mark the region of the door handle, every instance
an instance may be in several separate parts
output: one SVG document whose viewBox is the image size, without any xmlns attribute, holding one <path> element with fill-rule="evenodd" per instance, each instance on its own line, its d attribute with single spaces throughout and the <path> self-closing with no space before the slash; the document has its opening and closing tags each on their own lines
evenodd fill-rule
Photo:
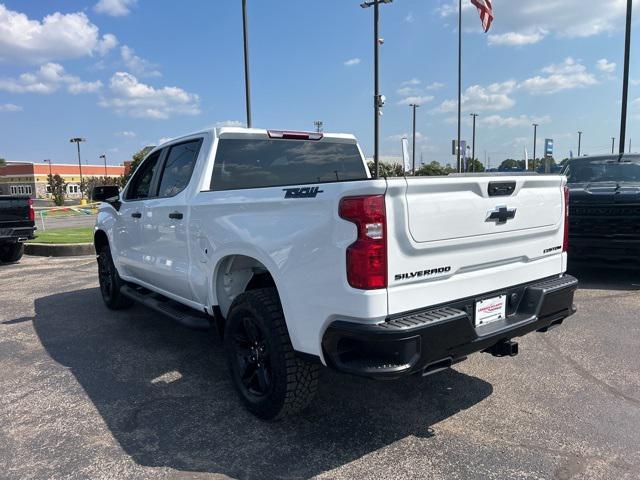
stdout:
<svg viewBox="0 0 640 480">
<path fill-rule="evenodd" d="M 173 212 L 168 215 L 170 219 L 183 219 L 183 214 L 179 212 Z"/>
<path fill-rule="evenodd" d="M 135 218 L 139 218 L 138 219 L 142 217 L 142 214 L 139 212 L 135 212 L 131 214 L 131 217 Z"/>
</svg>

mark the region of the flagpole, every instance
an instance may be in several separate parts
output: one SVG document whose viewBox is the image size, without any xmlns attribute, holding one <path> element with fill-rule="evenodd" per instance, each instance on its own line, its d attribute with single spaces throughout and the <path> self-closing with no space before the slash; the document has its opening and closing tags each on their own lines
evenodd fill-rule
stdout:
<svg viewBox="0 0 640 480">
<path fill-rule="evenodd" d="M 458 171 L 462 173 L 461 154 L 460 150 L 461 140 L 461 119 L 462 81 L 461 77 L 462 73 L 462 31 L 461 33 L 462 25 L 462 0 L 459 0 L 458 36 L 459 43 L 458 46 L 458 107 L 457 130 L 457 161 Z"/>
</svg>

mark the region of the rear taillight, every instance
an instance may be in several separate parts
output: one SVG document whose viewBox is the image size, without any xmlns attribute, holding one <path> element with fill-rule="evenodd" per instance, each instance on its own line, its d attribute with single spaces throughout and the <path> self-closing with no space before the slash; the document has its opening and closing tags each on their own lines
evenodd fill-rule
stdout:
<svg viewBox="0 0 640 480">
<path fill-rule="evenodd" d="M 387 253 L 385 195 L 370 196 L 348 197 L 342 199 L 339 208 L 339 213 L 342 218 L 354 223 L 357 227 L 357 240 L 347 248 L 346 256 L 347 272 L 347 278 L 350 285 L 354 288 L 367 290 L 387 288 Z"/>
<path fill-rule="evenodd" d="M 33 201 L 30 197 L 28 200 L 29 211 L 28 215 L 29 221 L 35 221 L 35 212 L 33 208 Z"/>
<path fill-rule="evenodd" d="M 568 252 L 569 246 L 569 210 L 570 190 L 566 185 L 564 188 L 564 229 L 563 248 L 563 252 Z"/>
</svg>

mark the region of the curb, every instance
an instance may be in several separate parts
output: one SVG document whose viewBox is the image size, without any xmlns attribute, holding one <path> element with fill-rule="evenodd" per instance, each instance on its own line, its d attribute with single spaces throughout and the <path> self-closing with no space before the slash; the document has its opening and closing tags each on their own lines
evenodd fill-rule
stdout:
<svg viewBox="0 0 640 480">
<path fill-rule="evenodd" d="M 53 244 L 31 243 L 25 243 L 25 254 L 34 256 L 55 257 L 95 255 L 94 245 L 92 243 L 70 244 Z"/>
</svg>

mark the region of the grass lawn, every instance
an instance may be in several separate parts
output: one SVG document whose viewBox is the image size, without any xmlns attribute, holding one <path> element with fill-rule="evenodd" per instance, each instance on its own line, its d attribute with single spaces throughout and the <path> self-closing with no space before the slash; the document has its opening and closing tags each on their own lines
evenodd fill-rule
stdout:
<svg viewBox="0 0 640 480">
<path fill-rule="evenodd" d="M 35 243 L 60 244 L 85 243 L 93 243 L 93 227 L 73 227 L 71 228 L 55 229 L 43 231 L 39 229 L 36 233 L 36 239 L 29 241 Z"/>
</svg>

